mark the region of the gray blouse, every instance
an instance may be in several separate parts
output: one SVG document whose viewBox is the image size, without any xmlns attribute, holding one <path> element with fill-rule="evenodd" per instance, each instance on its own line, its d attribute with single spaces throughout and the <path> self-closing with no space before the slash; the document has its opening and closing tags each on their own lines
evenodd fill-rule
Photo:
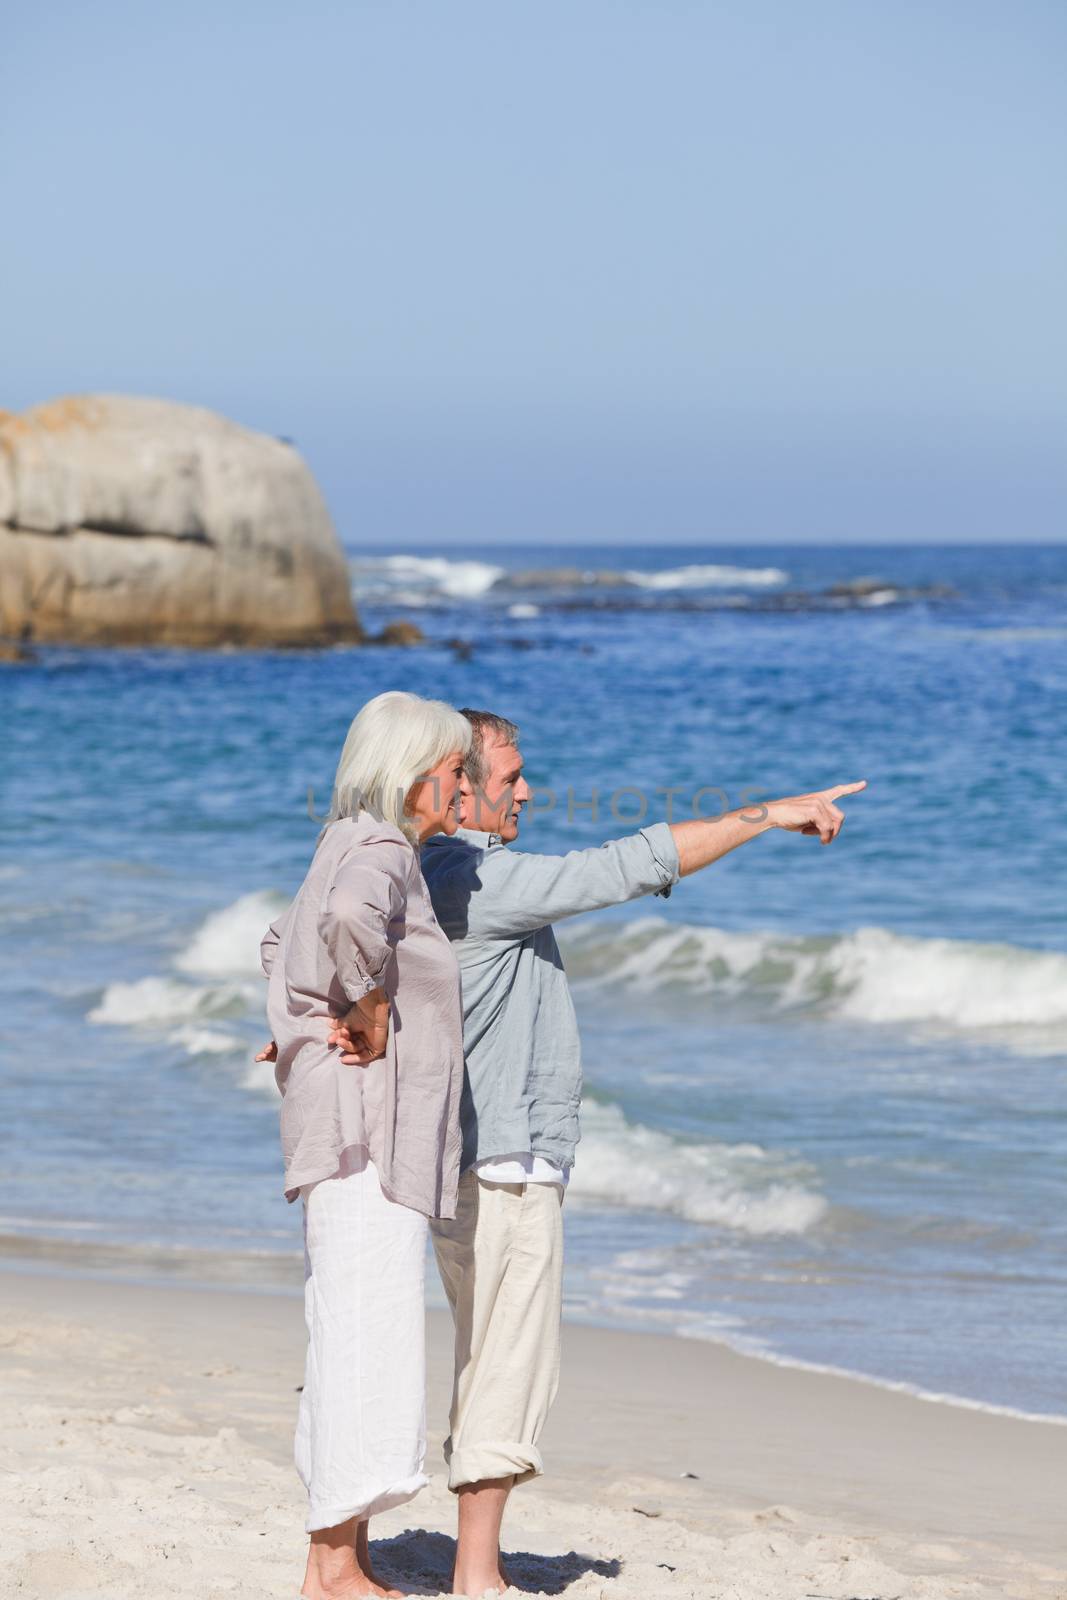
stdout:
<svg viewBox="0 0 1067 1600">
<path fill-rule="evenodd" d="M 462 1022 L 458 965 L 452 947 L 436 921 L 415 851 L 399 829 L 363 814 L 328 824 L 296 898 L 264 937 L 260 952 L 268 980 L 267 1013 L 277 1050 L 276 1079 L 282 1096 L 281 1129 L 287 1199 L 294 1200 L 301 1186 L 335 1175 L 344 1149 L 366 1145 L 385 1195 L 428 1216 L 454 1217 L 461 1145 L 459 1115 L 463 1078 Z M 339 1050 L 325 1043 L 331 1025 L 352 1003 L 378 986 L 391 998 L 391 1018 L 386 1055 L 365 1067 L 342 1065 Z"/>
</svg>

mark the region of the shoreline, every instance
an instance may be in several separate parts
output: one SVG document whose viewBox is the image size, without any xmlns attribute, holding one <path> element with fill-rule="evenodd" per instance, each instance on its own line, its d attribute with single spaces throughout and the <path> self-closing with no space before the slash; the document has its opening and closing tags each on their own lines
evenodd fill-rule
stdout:
<svg viewBox="0 0 1067 1600">
<path fill-rule="evenodd" d="M 597 1600 L 791 1600 L 813 1592 L 837 1600 L 879 1595 L 911 1600 L 1059 1600 L 1067 1584 L 1061 1484 L 1067 1480 L 1067 1433 L 1031 1422 L 922 1401 L 861 1382 L 782 1367 L 710 1342 L 567 1323 L 560 1394 L 543 1438 L 547 1476 L 516 1491 L 505 1527 L 505 1550 L 523 1588 Z M 30 1593 L 38 1600 L 102 1592 L 117 1600 L 226 1595 L 242 1600 L 294 1593 L 299 1581 L 305 1499 L 290 1462 L 296 1393 L 303 1378 L 304 1332 L 300 1303 L 291 1295 L 20 1272 L 9 1266 L 3 1276 L 7 1313 L 0 1337 L 0 1407 L 9 1493 L 0 1507 L 0 1595 Z M 374 1522 L 372 1533 L 384 1567 L 411 1593 L 440 1594 L 447 1568 L 456 1503 L 445 1487 L 441 1449 L 450 1389 L 452 1330 L 446 1313 L 428 1315 L 429 1490 Z"/>
<path fill-rule="evenodd" d="M 116 1283 L 145 1288 L 179 1286 L 196 1293 L 230 1292 L 255 1296 L 300 1297 L 303 1287 L 303 1268 L 300 1253 L 278 1249 L 222 1251 L 183 1245 L 89 1242 L 52 1235 L 0 1235 L 0 1282 L 10 1273 L 52 1277 L 63 1280 Z M 1035 1412 L 978 1398 L 931 1390 L 913 1383 L 771 1351 L 748 1348 L 744 1342 L 671 1328 L 652 1329 L 620 1320 L 610 1322 L 568 1314 L 564 1304 L 564 1326 L 621 1332 L 724 1349 L 739 1357 L 786 1370 L 830 1377 L 904 1396 L 924 1403 L 1055 1427 L 1067 1427 L 1067 1414 Z M 427 1311 L 437 1313 L 447 1309 L 431 1267 L 427 1276 Z M 239 1281 L 223 1274 L 238 1263 L 245 1269 L 268 1270 L 268 1282 Z M 196 1276 L 207 1265 L 219 1275 Z M 141 1262 L 141 1272 L 128 1270 L 135 1260 Z M 96 1257 L 93 1265 L 84 1265 L 85 1257 Z"/>
</svg>

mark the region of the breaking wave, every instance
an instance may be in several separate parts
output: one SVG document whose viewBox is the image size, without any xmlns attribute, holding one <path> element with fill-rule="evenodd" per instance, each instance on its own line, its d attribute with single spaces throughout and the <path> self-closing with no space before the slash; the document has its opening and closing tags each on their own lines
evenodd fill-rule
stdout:
<svg viewBox="0 0 1067 1600">
<path fill-rule="evenodd" d="M 904 935 L 874 926 L 845 934 L 800 936 L 774 932 L 737 932 L 646 917 L 623 923 L 592 923 L 569 933 L 565 947 L 569 971 L 573 979 L 651 993 L 658 991 L 705 994 L 721 1002 L 757 1005 L 765 1012 L 803 1012 L 872 1023 L 928 1023 L 963 1029 L 1042 1029 L 1067 1023 L 1067 955 L 1005 944 Z"/>
<path fill-rule="evenodd" d="M 247 998 L 239 985 L 192 985 L 167 977 L 151 976 L 134 982 L 116 982 L 108 986 L 98 1004 L 88 1013 L 89 1021 L 99 1024 L 157 1027 L 243 1013 Z"/>
<path fill-rule="evenodd" d="M 847 578 L 816 590 L 789 588 L 790 573 L 780 567 L 701 561 L 661 569 L 560 565 L 523 568 L 478 560 L 408 554 L 353 556 L 350 565 L 355 598 L 362 603 L 432 609 L 466 603 L 500 610 L 515 620 L 529 620 L 546 607 L 551 610 L 688 611 L 749 610 L 759 612 L 867 610 L 915 602 L 948 600 L 955 592 L 942 583 L 901 586 L 876 577 Z"/>
<path fill-rule="evenodd" d="M 182 972 L 215 976 L 229 975 L 261 977 L 259 945 L 266 928 L 286 903 L 283 897 L 267 891 L 257 891 L 243 896 L 229 906 L 208 916 L 187 947 L 176 959 L 175 965 Z"/>
<path fill-rule="evenodd" d="M 350 564 L 357 598 L 415 605 L 458 600 L 479 600 L 497 589 L 499 600 L 516 591 L 544 592 L 559 597 L 576 592 L 635 589 L 666 592 L 689 589 L 774 587 L 786 583 L 789 574 L 777 567 L 745 567 L 728 564 L 693 564 L 661 571 L 641 569 L 582 569 L 566 567 L 513 570 L 478 560 L 398 554 L 387 556 L 357 556 Z M 522 616 L 534 614 L 524 609 Z"/>
<path fill-rule="evenodd" d="M 205 1028 L 202 1024 L 217 1020 L 263 1018 L 264 990 L 258 947 L 267 925 L 287 903 L 282 895 L 258 890 L 209 915 L 174 959 L 171 973 L 111 983 L 87 1016 L 95 1024 L 169 1030 L 168 1037 L 192 1055 L 217 1054 L 242 1048 L 241 1039 L 220 1029 Z"/>
<path fill-rule="evenodd" d="M 384 557 L 359 557 L 351 564 L 358 597 L 402 599 L 408 604 L 433 595 L 453 599 L 475 599 L 486 593 L 504 574 L 505 568 L 474 560 L 452 560 L 442 557 L 423 557 L 402 554 Z"/>
<path fill-rule="evenodd" d="M 828 1211 L 827 1201 L 810 1186 L 815 1174 L 812 1166 L 768 1151 L 758 1145 L 687 1141 L 638 1123 L 629 1123 L 618 1106 L 586 1099 L 582 1112 L 582 1136 L 569 1194 L 575 1201 L 668 1212 L 690 1221 L 756 1236 L 802 1234 L 817 1224 Z"/>
<path fill-rule="evenodd" d="M 789 576 L 784 570 L 775 567 L 749 568 L 718 564 L 698 564 L 662 571 L 627 570 L 622 575 L 627 581 L 640 587 L 656 590 L 715 587 L 758 587 L 784 584 Z"/>
<path fill-rule="evenodd" d="M 1022 1048 L 1044 1049 L 1041 1039 L 1067 1024 L 1067 955 L 1006 944 L 906 935 L 875 926 L 831 935 L 794 935 L 773 931 L 740 932 L 647 916 L 626 921 L 596 921 L 567 929 L 564 946 L 569 974 L 577 985 L 665 996 L 708 997 L 722 1013 L 771 1015 L 794 1014 L 878 1024 L 927 1024 L 961 1030 L 1001 1030 Z M 109 984 L 88 1014 L 96 1024 L 170 1029 L 172 1038 L 199 1054 L 222 1049 L 221 1036 L 209 1043 L 202 1024 L 237 1018 L 261 1021 L 264 996 L 258 945 L 268 923 L 285 907 L 284 896 L 259 890 L 206 917 L 165 973 Z"/>
</svg>

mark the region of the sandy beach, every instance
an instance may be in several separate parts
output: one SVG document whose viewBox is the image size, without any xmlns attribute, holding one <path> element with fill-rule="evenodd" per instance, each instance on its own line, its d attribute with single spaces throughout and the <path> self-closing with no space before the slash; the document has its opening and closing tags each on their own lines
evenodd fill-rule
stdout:
<svg viewBox="0 0 1067 1600">
<path fill-rule="evenodd" d="M 930 1402 L 849 1379 L 777 1366 L 698 1341 L 568 1326 L 560 1397 L 544 1441 L 548 1474 L 514 1494 L 504 1544 L 516 1590 L 616 1600 L 705 1600 L 902 1600 L 906 1597 L 1056 1597 L 1067 1595 L 1064 1487 L 1067 1482 L 1067 1428 Z M 4 1272 L 1 1595 L 47 1600 L 83 1597 L 292 1600 L 302 1574 L 304 1496 L 290 1463 L 291 1429 L 303 1358 L 302 1308 L 294 1295 L 64 1277 L 13 1266 Z M 430 1467 L 434 1481 L 417 1501 L 376 1520 L 372 1529 L 380 1571 L 414 1595 L 446 1593 L 454 1503 L 442 1481 L 441 1443 L 447 1404 L 450 1326 L 444 1314 L 430 1313 Z"/>
</svg>

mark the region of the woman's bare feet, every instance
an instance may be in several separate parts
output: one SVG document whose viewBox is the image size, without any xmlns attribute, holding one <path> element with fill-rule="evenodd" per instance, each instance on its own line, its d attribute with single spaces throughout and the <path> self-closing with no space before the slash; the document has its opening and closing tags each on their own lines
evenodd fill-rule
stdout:
<svg viewBox="0 0 1067 1600">
<path fill-rule="evenodd" d="M 356 1542 L 355 1547 L 357 1563 L 370 1579 L 372 1583 L 378 1586 L 379 1592 L 393 1600 L 403 1600 L 403 1591 L 387 1587 L 374 1571 L 369 1548 L 369 1519 L 357 1524 Z"/>
<path fill-rule="evenodd" d="M 386 1587 L 377 1580 L 370 1566 L 367 1523 L 351 1519 L 345 1523 L 312 1533 L 304 1582 L 301 1593 L 304 1600 L 364 1600 L 368 1596 L 380 1600 L 402 1600 L 402 1592 Z"/>
</svg>

